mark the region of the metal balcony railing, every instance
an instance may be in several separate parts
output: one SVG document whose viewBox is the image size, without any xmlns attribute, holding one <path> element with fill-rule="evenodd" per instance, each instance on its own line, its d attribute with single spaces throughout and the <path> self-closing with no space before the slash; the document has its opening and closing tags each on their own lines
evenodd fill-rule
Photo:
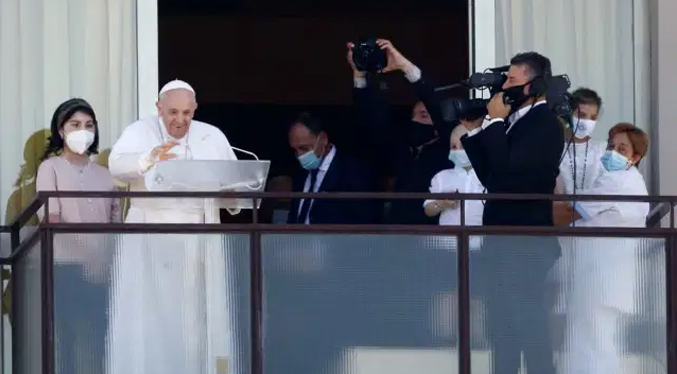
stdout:
<svg viewBox="0 0 677 374">
<path fill-rule="evenodd" d="M 12 254 L 2 262 L 11 266 L 14 290 L 12 308 L 13 374 L 59 373 L 55 342 L 55 272 L 55 238 L 65 235 L 189 234 L 222 235 L 222 240 L 233 240 L 250 253 L 239 264 L 249 268 L 238 270 L 241 280 L 248 282 L 248 297 L 239 298 L 242 320 L 248 320 L 241 356 L 248 361 L 242 372 L 255 374 L 292 372 L 321 366 L 288 363 L 289 371 L 274 369 L 283 366 L 284 357 L 296 356 L 269 342 L 283 342 L 276 334 L 298 334 L 300 340 L 315 336 L 312 331 L 327 327 L 310 325 L 332 321 L 342 326 L 343 332 L 336 330 L 337 342 L 312 343 L 319 352 L 324 344 L 328 345 L 326 357 L 346 353 L 346 347 L 364 346 L 423 347 L 453 347 L 457 351 L 458 373 L 468 374 L 487 344 L 478 326 L 483 323 L 471 284 L 491 274 L 479 276 L 472 271 L 471 260 L 476 254 L 471 247 L 472 237 L 499 236 L 509 238 L 556 236 L 563 238 L 596 238 L 637 239 L 639 247 L 646 252 L 637 264 L 640 280 L 648 291 L 630 319 L 636 348 L 631 341 L 625 346 L 628 351 L 645 351 L 642 356 L 656 356 L 662 368 L 655 372 L 677 373 L 675 309 L 673 297 L 677 284 L 677 233 L 674 222 L 674 208 L 677 196 L 590 196 L 466 194 L 322 193 L 208 193 L 78 192 L 39 192 L 37 198 L 12 225 L 0 230 L 11 235 Z M 517 226 L 465 226 L 465 204 L 460 204 L 462 222 L 460 226 L 400 225 L 293 225 L 261 223 L 258 209 L 253 210 L 251 223 L 225 224 L 136 224 L 52 223 L 44 221 L 29 234 L 22 238 L 22 227 L 43 207 L 49 212 L 49 197 L 68 198 L 234 198 L 258 201 L 298 198 L 388 200 L 406 199 L 503 200 L 521 200 L 650 202 L 662 206 L 649 220 L 654 227 L 640 228 L 521 227 Z M 427 299 L 446 293 L 457 302 L 446 306 L 454 312 L 430 312 L 445 320 L 454 315 L 456 320 L 443 332 L 435 331 L 443 322 L 432 322 L 421 316 Z M 338 261 L 318 265 L 299 258 L 334 252 Z M 316 287 L 319 279 L 330 283 L 330 291 L 308 291 L 308 287 Z M 295 327 L 283 326 L 295 312 L 306 320 L 292 323 Z M 422 326 L 433 326 L 432 338 L 420 332 Z M 660 219 L 667 214 L 670 218 L 668 227 L 659 227 Z M 297 303 L 295 311 L 284 305 L 286 299 Z M 311 296 L 300 302 L 299 288 Z M 407 275 L 408 267 L 416 267 L 417 275 Z M 308 319 L 336 312 L 335 317 Z M 402 297 L 399 307 L 387 304 Z M 389 325 L 388 318 L 401 318 Z M 331 301 L 328 294 L 342 300 Z M 653 330 L 654 338 L 644 335 Z M 316 359 L 309 354 L 307 360 Z"/>
</svg>

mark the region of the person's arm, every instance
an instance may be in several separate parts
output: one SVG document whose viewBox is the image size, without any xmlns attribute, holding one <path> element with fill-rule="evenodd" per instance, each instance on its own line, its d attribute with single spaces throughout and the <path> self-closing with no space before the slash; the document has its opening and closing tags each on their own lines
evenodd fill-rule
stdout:
<svg viewBox="0 0 677 374">
<path fill-rule="evenodd" d="M 126 183 L 140 179 L 159 159 L 159 154 L 155 150 L 154 146 L 150 140 L 151 135 L 146 131 L 142 122 L 137 122 L 127 127 L 122 134 L 113 147 L 110 154 L 108 163 L 110 171 L 114 178 Z"/>
<path fill-rule="evenodd" d="M 390 148 L 390 108 L 386 93 L 380 88 L 380 84 L 377 78 L 373 77 L 368 77 L 360 72 L 354 72 L 353 77 L 353 105 L 356 129 L 366 136 L 367 140 L 372 147 L 385 151 Z"/>
<path fill-rule="evenodd" d="M 561 172 L 558 175 L 556 181 L 556 185 L 555 187 L 554 194 L 563 194 L 564 192 L 564 188 L 563 183 L 564 185 L 563 178 Z"/>
<path fill-rule="evenodd" d="M 579 214 L 574 210 L 569 202 L 559 201 L 553 202 L 553 220 L 555 226 L 568 226 L 572 222 L 581 218 Z"/>
<path fill-rule="evenodd" d="M 440 97 L 435 91 L 435 87 L 416 65 L 409 63 L 402 68 L 405 77 L 413 86 L 416 92 L 418 98 L 424 105 L 432 121 L 434 127 L 438 134 L 439 138 L 443 140 L 445 145 L 450 144 L 445 140 L 450 138 L 452 130 L 459 123 L 451 123 L 446 121 L 443 114 Z"/>
<path fill-rule="evenodd" d="M 384 150 L 388 149 L 389 138 L 386 136 L 390 122 L 389 113 L 390 115 L 389 104 L 386 95 L 381 89 L 379 81 L 374 75 L 359 71 L 353 61 L 353 57 L 352 48 L 354 47 L 353 43 L 347 43 L 347 51 L 346 60 L 351 69 L 353 78 L 353 107 L 355 115 L 355 123 L 358 129 L 367 135 L 367 141 L 371 143 L 377 149 Z"/>
<path fill-rule="evenodd" d="M 38 170 L 36 178 L 36 192 L 45 191 L 57 191 L 57 183 L 56 170 L 53 164 L 50 160 L 42 162 Z M 49 203 L 48 222 L 60 222 L 61 218 L 61 206 L 58 198 L 50 198 Z M 37 213 L 40 220 L 42 221 L 45 215 L 44 207 L 43 205 Z"/>
<path fill-rule="evenodd" d="M 568 203 L 575 212 L 575 219 L 581 219 L 585 221 L 589 221 L 595 216 L 610 210 L 618 210 L 618 206 L 619 202 L 609 201 L 577 201 Z M 623 181 L 618 180 L 617 175 L 611 174 L 605 174 L 596 180 L 591 188 L 582 191 L 577 194 L 581 195 L 623 195 Z"/>
<path fill-rule="evenodd" d="M 449 200 L 437 200 L 429 199 L 425 200 L 423 204 L 424 212 L 428 217 L 435 217 L 442 213 L 445 210 L 449 209 L 453 209 L 457 207 L 457 202 Z M 430 193 L 442 193 L 444 189 L 443 182 L 443 178 L 440 172 L 434 176 L 431 180 L 431 184 L 429 188 Z"/>
</svg>

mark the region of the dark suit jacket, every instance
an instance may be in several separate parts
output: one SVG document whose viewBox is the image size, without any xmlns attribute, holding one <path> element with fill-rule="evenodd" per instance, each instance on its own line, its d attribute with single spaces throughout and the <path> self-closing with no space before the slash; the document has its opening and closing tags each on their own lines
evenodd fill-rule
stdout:
<svg viewBox="0 0 677 374">
<path fill-rule="evenodd" d="M 423 102 L 430 115 L 435 129 L 439 137 L 438 141 L 422 148 L 420 152 L 411 149 L 405 134 L 394 130 L 393 122 L 390 117 L 386 92 L 380 89 L 378 79 L 372 78 L 366 88 L 354 89 L 353 98 L 357 117 L 356 121 L 371 146 L 365 148 L 372 152 L 367 156 L 375 167 L 383 173 L 395 177 L 394 192 L 428 192 L 432 177 L 439 171 L 453 167 L 453 163 L 448 160 L 450 135 L 453 127 L 458 124 L 445 121 L 441 106 L 441 101 L 427 77 L 423 75 L 418 81 L 412 84 L 419 100 Z M 437 224 L 437 219 L 425 216 L 423 209 L 423 200 L 393 200 L 385 222 L 400 224 Z"/>
<path fill-rule="evenodd" d="M 553 194 L 559 169 L 559 162 L 564 146 L 564 137 L 561 125 L 546 103 L 532 107 L 506 134 L 504 122 L 494 123 L 473 136 L 463 136 L 461 140 L 478 177 L 489 193 Z M 552 201 L 486 201 L 482 223 L 486 225 L 538 225 L 553 226 Z"/>
<path fill-rule="evenodd" d="M 374 175 L 369 167 L 362 161 L 337 150 L 317 192 L 376 192 Z M 315 199 L 309 211 L 309 220 L 311 224 L 367 224 L 376 223 L 379 212 L 378 202 L 361 200 Z M 293 198 L 288 216 L 287 224 L 304 223 L 304 218 L 298 217 L 299 207 L 302 200 Z M 309 173 L 307 170 L 301 170 L 294 176 L 292 188 L 293 192 L 303 192 L 304 186 Z"/>
</svg>

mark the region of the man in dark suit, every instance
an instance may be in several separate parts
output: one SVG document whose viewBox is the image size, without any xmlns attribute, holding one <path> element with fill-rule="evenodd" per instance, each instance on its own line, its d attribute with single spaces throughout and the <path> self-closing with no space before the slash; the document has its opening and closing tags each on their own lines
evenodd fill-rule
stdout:
<svg viewBox="0 0 677 374">
<path fill-rule="evenodd" d="M 562 128 L 555 115 L 546 105 L 545 92 L 552 73 L 549 59 L 535 52 L 517 54 L 511 61 L 507 79 L 501 92 L 495 95 L 487 106 L 489 118 L 480 126 L 471 130 L 461 141 L 479 178 L 489 193 L 552 194 L 555 187 L 560 157 L 563 151 L 564 141 Z M 523 352 L 528 371 L 541 374 L 554 374 L 553 354 L 548 325 L 548 289 L 546 277 L 561 253 L 556 237 L 489 237 L 484 238 L 480 256 L 486 290 L 489 334 L 494 349 L 493 360 L 493 374 L 518 374 L 521 364 L 521 355 Z M 553 226 L 552 201 L 486 201 L 483 218 L 483 225 Z"/>
<path fill-rule="evenodd" d="M 370 146 L 365 148 L 373 152 L 370 156 L 381 170 L 394 178 L 393 191 L 427 193 L 433 176 L 440 171 L 454 166 L 448 158 L 450 149 L 450 135 L 457 123 L 445 120 L 441 105 L 441 100 L 429 78 L 415 65 L 398 51 L 390 41 L 379 38 L 376 42 L 385 53 L 387 58 L 387 65 L 378 75 L 359 71 L 352 60 L 352 43 L 348 43 L 348 62 L 353 71 L 354 85 L 353 97 L 357 118 L 357 124 Z M 381 73 L 401 72 L 412 85 L 419 100 L 413 107 L 410 121 L 403 130 L 399 131 L 391 120 L 385 90 L 379 82 Z M 390 202 L 390 208 L 385 217 L 386 223 L 399 224 L 438 224 L 437 220 L 426 216 L 423 209 L 423 200 L 400 200 Z"/>
<path fill-rule="evenodd" d="M 362 161 L 338 150 L 331 142 L 320 121 L 305 112 L 291 126 L 288 134 L 290 146 L 295 152 L 302 169 L 293 179 L 292 191 L 297 192 L 368 192 L 375 191 L 375 179 L 369 167 Z M 291 224 L 361 224 L 376 223 L 378 212 L 377 202 L 370 201 L 327 199 L 293 199 L 287 221 Z"/>
</svg>

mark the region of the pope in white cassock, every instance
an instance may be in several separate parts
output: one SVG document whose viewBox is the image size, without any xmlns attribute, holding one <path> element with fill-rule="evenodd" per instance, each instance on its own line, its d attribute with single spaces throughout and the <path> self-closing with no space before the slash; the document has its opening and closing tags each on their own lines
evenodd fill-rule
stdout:
<svg viewBox="0 0 677 374">
<path fill-rule="evenodd" d="M 115 260 L 106 366 L 107 374 L 228 374 L 237 372 L 234 324 L 228 292 L 233 276 L 221 240 L 210 235 L 160 234 L 125 234 Z M 157 106 L 159 115 L 139 120 L 128 126 L 112 149 L 108 167 L 115 178 L 129 183 L 132 191 L 146 191 L 145 175 L 152 172 L 156 163 L 176 158 L 203 160 L 235 160 L 236 156 L 224 134 L 216 127 L 192 119 L 197 106 L 194 88 L 178 79 L 167 84 L 160 91 Z M 218 205 L 214 199 L 149 199 L 132 199 L 126 219 L 127 223 L 219 223 Z"/>
</svg>

